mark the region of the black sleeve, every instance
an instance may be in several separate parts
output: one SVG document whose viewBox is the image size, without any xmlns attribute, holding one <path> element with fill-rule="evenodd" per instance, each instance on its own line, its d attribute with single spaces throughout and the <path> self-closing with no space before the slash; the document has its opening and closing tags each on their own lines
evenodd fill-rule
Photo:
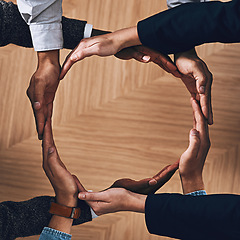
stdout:
<svg viewBox="0 0 240 240">
<path fill-rule="evenodd" d="M 29 48 L 33 48 L 32 41 L 30 31 L 28 26 L 22 18 L 20 14 L 16 5 L 11 2 L 0 1 L 0 46 L 5 46 L 11 43 L 20 46 Z M 75 48 L 80 41 L 83 37 L 85 25 L 86 25 L 86 21 L 84 21 L 62 17 L 62 23 L 64 43 L 64 48 L 71 49 Z"/>
<path fill-rule="evenodd" d="M 138 34 L 141 42 L 144 45 L 159 51 L 165 54 L 170 54 L 185 51 L 204 43 L 216 42 L 229 43 L 233 43 L 240 42 L 240 0 L 234 0 L 226 3 L 217 1 L 213 2 L 193 3 L 188 3 L 172 9 L 162 12 L 143 20 L 138 23 Z"/>
<path fill-rule="evenodd" d="M 148 231 L 153 234 L 187 240 L 213 240 L 217 239 L 222 240 L 235 240 L 240 239 L 240 195 L 235 195 L 225 194 L 198 196 L 192 196 L 177 194 L 156 194 L 154 195 L 149 195 L 146 200 L 145 209 L 145 218 Z"/>
<path fill-rule="evenodd" d="M 8 201 L 0 203 L 0 240 L 10 240 L 14 239 L 18 237 L 23 237 L 35 235 L 39 235 L 44 227 L 49 225 L 48 224 L 52 216 L 49 212 L 50 206 L 51 201 L 54 201 L 54 197 L 46 196 L 40 196 L 26 201 L 20 202 L 16 202 Z M 81 214 L 80 219 L 74 220 L 73 225 L 77 225 L 92 220 L 90 209 L 88 205 L 83 201 L 79 201 L 78 205 L 81 209 Z"/>
</svg>

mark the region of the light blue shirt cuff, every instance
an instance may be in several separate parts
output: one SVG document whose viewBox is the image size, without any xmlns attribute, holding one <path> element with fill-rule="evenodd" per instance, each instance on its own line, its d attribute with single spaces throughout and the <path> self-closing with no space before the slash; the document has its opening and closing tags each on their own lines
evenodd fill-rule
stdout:
<svg viewBox="0 0 240 240">
<path fill-rule="evenodd" d="M 205 190 L 197 190 L 199 191 L 195 191 L 187 194 L 186 195 L 194 196 L 198 196 L 207 195 L 207 194 Z"/>
<path fill-rule="evenodd" d="M 71 240 L 71 235 L 54 229 L 48 227 L 44 227 L 44 228 L 40 236 L 39 240 L 47 240 L 45 239 L 50 240 Z"/>
</svg>

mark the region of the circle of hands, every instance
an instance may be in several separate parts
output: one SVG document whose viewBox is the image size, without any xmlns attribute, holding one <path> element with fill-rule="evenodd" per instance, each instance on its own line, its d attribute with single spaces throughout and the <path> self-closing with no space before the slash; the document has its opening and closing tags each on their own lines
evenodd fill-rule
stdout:
<svg viewBox="0 0 240 240">
<path fill-rule="evenodd" d="M 54 142 L 51 125 L 51 119 L 49 118 L 46 123 L 44 129 L 43 141 L 42 145 L 43 149 L 43 168 L 53 187 L 56 195 L 56 202 L 63 205 L 73 207 L 77 206 L 78 199 L 85 200 L 94 211 L 98 215 L 120 211 L 127 211 L 144 212 L 144 208 L 146 195 L 155 193 L 159 189 L 172 177 L 178 168 L 184 189 L 184 194 L 191 192 L 194 187 L 193 183 L 197 185 L 198 188 L 204 189 L 202 177 L 202 172 L 204 164 L 210 145 L 207 123 L 196 100 L 192 98 L 191 100 L 193 111 L 193 128 L 189 134 L 189 146 L 186 151 L 182 154 L 179 160 L 171 165 L 165 167 L 155 175 L 152 177 L 143 179 L 138 181 L 130 179 L 120 179 L 116 181 L 108 188 L 100 192 L 95 193 L 87 191 L 76 176 L 71 174 L 61 160 Z"/>
<path fill-rule="evenodd" d="M 27 94 L 31 102 L 35 119 L 39 139 L 43 141 L 43 168 L 55 191 L 57 203 L 72 207 L 77 206 L 78 198 L 87 202 L 97 215 L 126 210 L 142 212 L 144 208 L 144 202 L 146 195 L 155 193 L 159 189 L 169 180 L 178 168 L 182 183 L 184 194 L 191 192 L 195 184 L 202 189 L 204 188 L 202 177 L 202 172 L 204 164 L 210 145 L 208 130 L 208 124 L 213 124 L 213 119 L 211 101 L 211 95 L 212 75 L 203 61 L 199 58 L 194 50 L 175 55 L 175 63 L 167 56 L 143 46 L 136 46 L 123 49 L 112 40 L 108 33 L 104 35 L 82 40 L 79 44 L 67 57 L 61 69 L 58 54 L 52 53 L 44 54 L 38 54 L 38 67 L 31 79 Z M 177 162 L 167 166 L 152 177 L 146 178 L 138 181 L 130 179 L 120 179 L 114 182 L 108 189 L 96 193 L 88 192 L 80 182 L 78 178 L 69 172 L 60 158 L 53 140 L 51 121 L 54 97 L 60 81 L 67 73 L 74 63 L 92 55 L 105 56 L 114 55 L 118 58 L 124 60 L 134 59 L 140 62 L 145 63 L 153 62 L 160 67 L 174 76 L 181 79 L 185 85 L 191 96 L 191 101 L 193 112 L 193 128 L 189 134 L 189 146 Z"/>
</svg>

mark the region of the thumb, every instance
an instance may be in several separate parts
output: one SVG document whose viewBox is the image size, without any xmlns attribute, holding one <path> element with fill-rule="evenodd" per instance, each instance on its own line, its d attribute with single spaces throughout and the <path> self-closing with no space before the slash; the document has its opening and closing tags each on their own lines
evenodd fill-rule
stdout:
<svg viewBox="0 0 240 240">
<path fill-rule="evenodd" d="M 190 155 L 191 157 L 195 157 L 199 154 L 198 153 L 200 146 L 201 141 L 200 140 L 199 132 L 195 129 L 191 129 L 190 133 L 189 134 L 189 146 L 187 150 L 187 151 Z"/>
<path fill-rule="evenodd" d="M 87 192 L 87 191 L 81 183 L 77 177 L 78 176 L 72 175 L 78 188 L 79 192 Z"/>
<path fill-rule="evenodd" d="M 71 60 L 72 51 L 67 57 L 64 62 L 62 67 L 61 70 L 60 77 L 59 75 L 60 80 L 62 80 L 70 69 L 75 62 L 72 58 Z"/>
<path fill-rule="evenodd" d="M 78 198 L 82 200 L 89 201 L 104 201 L 106 200 L 105 193 L 103 192 L 81 192 L 78 194 Z"/>
</svg>

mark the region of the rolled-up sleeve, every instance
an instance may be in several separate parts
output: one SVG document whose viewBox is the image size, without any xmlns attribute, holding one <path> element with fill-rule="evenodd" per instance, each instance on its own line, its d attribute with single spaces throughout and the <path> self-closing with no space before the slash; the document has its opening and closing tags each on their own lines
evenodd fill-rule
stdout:
<svg viewBox="0 0 240 240">
<path fill-rule="evenodd" d="M 182 4 L 188 3 L 192 3 L 207 2 L 211 0 L 167 0 L 167 5 L 169 9 L 172 8 L 176 7 Z"/>
<path fill-rule="evenodd" d="M 61 21 L 62 17 L 62 0 L 17 0 L 19 10 L 23 18 L 29 26 L 35 51 L 43 51 L 54 50 L 63 48 L 63 40 L 62 25 Z"/>
</svg>

